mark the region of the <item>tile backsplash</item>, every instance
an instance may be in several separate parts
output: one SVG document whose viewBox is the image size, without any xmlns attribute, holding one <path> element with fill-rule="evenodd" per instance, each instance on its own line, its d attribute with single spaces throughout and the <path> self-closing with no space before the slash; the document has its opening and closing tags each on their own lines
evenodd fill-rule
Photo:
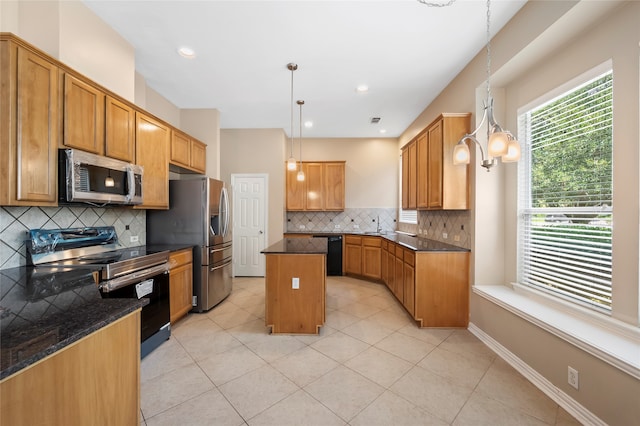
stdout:
<svg viewBox="0 0 640 426">
<path fill-rule="evenodd" d="M 142 245 L 146 244 L 146 211 L 122 207 L 110 208 L 76 207 L 0 207 L 0 269 L 5 269 L 26 265 L 26 245 L 27 233 L 29 229 L 46 229 L 73 228 L 89 226 L 114 226 L 119 239 L 119 244 L 125 247 Z M 138 241 L 133 243 L 129 242 L 131 236 L 138 236 Z"/>
<path fill-rule="evenodd" d="M 287 212 L 285 231 L 291 232 L 373 232 L 378 230 L 378 219 L 382 231 L 390 232 L 397 230 L 397 209 L 393 208 L 365 208 L 361 209 L 349 208 L 339 212 Z"/>
<path fill-rule="evenodd" d="M 462 211 L 417 211 L 417 224 L 399 223 L 398 230 L 409 233 L 415 234 L 420 237 L 428 238 L 434 240 L 469 249 L 471 248 L 470 230 L 471 222 L 471 211 L 466 210 Z"/>
</svg>

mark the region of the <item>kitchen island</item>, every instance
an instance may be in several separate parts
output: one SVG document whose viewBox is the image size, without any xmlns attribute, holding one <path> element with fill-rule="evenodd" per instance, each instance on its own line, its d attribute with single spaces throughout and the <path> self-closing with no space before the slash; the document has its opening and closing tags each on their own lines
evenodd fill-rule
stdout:
<svg viewBox="0 0 640 426">
<path fill-rule="evenodd" d="M 266 255 L 265 298 L 265 321 L 272 333 L 309 334 L 318 334 L 320 327 L 324 325 L 325 317 L 326 269 L 327 240 L 322 238 L 285 238 L 260 252 Z"/>
</svg>

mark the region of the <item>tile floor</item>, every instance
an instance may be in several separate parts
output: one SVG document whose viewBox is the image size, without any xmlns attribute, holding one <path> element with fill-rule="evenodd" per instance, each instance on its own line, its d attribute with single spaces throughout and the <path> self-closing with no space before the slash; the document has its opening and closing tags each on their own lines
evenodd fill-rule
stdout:
<svg viewBox="0 0 640 426">
<path fill-rule="evenodd" d="M 346 277 L 327 277 L 326 323 L 318 336 L 269 335 L 264 323 L 264 278 L 235 278 L 232 294 L 221 304 L 206 314 L 192 314 L 175 324 L 170 339 L 143 360 L 141 366 L 141 424 L 149 426 L 164 425 L 321 425 L 574 425 L 579 424 L 566 412 L 520 375 L 467 330 L 449 329 L 418 329 L 385 286 Z"/>
</svg>

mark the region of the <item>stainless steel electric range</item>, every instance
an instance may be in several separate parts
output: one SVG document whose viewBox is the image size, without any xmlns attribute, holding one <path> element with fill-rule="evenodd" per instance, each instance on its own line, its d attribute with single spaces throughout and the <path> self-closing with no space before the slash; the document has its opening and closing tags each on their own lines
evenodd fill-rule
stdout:
<svg viewBox="0 0 640 426">
<path fill-rule="evenodd" d="M 150 302 L 142 308 L 141 319 L 141 357 L 143 358 L 170 337 L 169 272 L 169 251 L 148 251 L 145 246 L 123 248 L 118 245 L 117 234 L 113 226 L 59 229 L 30 229 L 27 245 L 28 260 L 31 265 L 36 266 L 40 273 L 54 273 L 58 270 L 74 268 L 92 268 L 93 276 L 102 298 L 146 298 Z"/>
</svg>

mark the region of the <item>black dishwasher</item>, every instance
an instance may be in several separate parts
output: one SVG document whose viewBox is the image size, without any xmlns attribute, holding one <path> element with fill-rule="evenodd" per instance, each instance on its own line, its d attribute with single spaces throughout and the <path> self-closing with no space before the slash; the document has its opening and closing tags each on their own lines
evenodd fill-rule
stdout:
<svg viewBox="0 0 640 426">
<path fill-rule="evenodd" d="M 326 272 L 328 276 L 342 276 L 342 235 L 313 235 L 314 238 L 327 238 Z"/>
</svg>

